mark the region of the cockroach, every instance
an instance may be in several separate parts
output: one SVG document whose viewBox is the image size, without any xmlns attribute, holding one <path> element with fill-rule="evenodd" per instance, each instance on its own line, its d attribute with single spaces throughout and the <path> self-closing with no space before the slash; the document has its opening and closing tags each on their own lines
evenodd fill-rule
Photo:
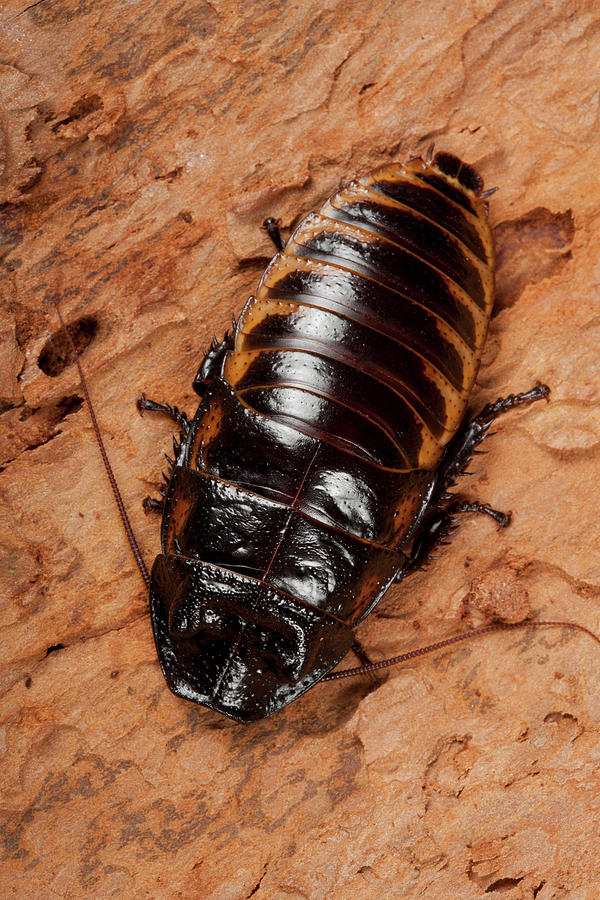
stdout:
<svg viewBox="0 0 600 900">
<path fill-rule="evenodd" d="M 476 170 L 452 154 L 431 152 L 426 157 L 384 167 L 343 187 L 297 226 L 284 246 L 275 219 L 263 223 L 278 249 L 234 326 L 221 342 L 214 340 L 193 382 L 201 402 L 192 420 L 170 404 L 139 398 L 138 409 L 167 413 L 181 429 L 161 500 L 147 499 L 146 507 L 162 510 L 161 551 L 148 574 L 132 534 L 92 412 L 94 427 L 136 559 L 150 590 L 150 610 L 159 662 L 171 691 L 242 722 L 265 718 L 323 680 L 375 670 L 479 634 L 513 625 L 493 624 L 384 661 L 371 663 L 353 633 L 393 584 L 421 566 L 437 543 L 450 533 L 457 512 L 484 512 L 505 527 L 510 517 L 484 504 L 466 502 L 449 492 L 499 413 L 549 396 L 544 384 L 489 404 L 472 419 L 466 415 L 492 312 L 494 288 L 494 249 L 483 182 Z M 331 673 L 351 649 L 363 665 Z"/>
</svg>

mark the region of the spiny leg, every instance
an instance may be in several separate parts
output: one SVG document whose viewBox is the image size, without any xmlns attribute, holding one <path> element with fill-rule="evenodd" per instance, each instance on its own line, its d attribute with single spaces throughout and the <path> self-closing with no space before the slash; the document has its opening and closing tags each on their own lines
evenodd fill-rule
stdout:
<svg viewBox="0 0 600 900">
<path fill-rule="evenodd" d="M 452 513 L 459 514 L 467 512 L 476 512 L 485 514 L 494 519 L 501 528 L 507 527 L 510 523 L 512 519 L 512 512 L 505 513 L 497 510 L 485 504 L 482 504 L 476 501 L 471 502 L 467 501 L 463 501 L 458 503 Z M 454 519 L 456 521 L 456 514 Z"/>
<path fill-rule="evenodd" d="M 203 396 L 211 382 L 217 375 L 225 355 L 233 346 L 233 336 L 226 332 L 223 340 L 219 343 L 214 335 L 208 350 L 204 354 L 204 359 L 198 371 L 193 384 L 194 389 L 199 395 Z M 145 410 L 162 413 L 173 419 L 179 426 L 181 430 L 180 440 L 184 440 L 189 435 L 191 424 L 189 419 L 185 412 L 180 411 L 178 407 L 165 402 L 149 400 L 143 393 L 136 403 L 141 415 Z M 180 444 L 174 441 L 174 451 L 177 456 Z"/>
<path fill-rule="evenodd" d="M 268 217 L 263 221 L 263 226 L 276 248 L 278 252 L 283 252 L 284 248 L 284 244 L 279 229 L 278 220 L 272 217 Z"/>
<path fill-rule="evenodd" d="M 167 415 L 176 422 L 181 429 L 179 439 L 173 437 L 173 447 L 174 457 L 165 456 L 171 470 L 177 461 L 183 446 L 190 434 L 191 424 L 187 415 L 175 406 L 165 402 L 154 401 L 147 398 L 142 394 L 136 404 L 141 415 L 146 411 L 158 412 Z M 202 397 L 213 379 L 217 376 L 226 352 L 233 347 L 233 336 L 226 332 L 223 340 L 219 343 L 214 336 L 208 351 L 204 355 L 204 360 L 197 373 L 193 386 L 195 390 Z M 163 479 L 165 483 L 159 490 L 162 499 L 156 499 L 148 496 L 142 501 L 145 512 L 162 512 L 164 508 L 164 498 L 169 481 L 169 477 L 163 473 Z"/>
<path fill-rule="evenodd" d="M 515 407 L 548 398 L 550 391 L 546 385 L 538 384 L 532 390 L 518 394 L 513 394 L 486 405 L 477 416 L 466 422 L 448 446 L 442 460 L 428 510 L 422 521 L 414 541 L 408 564 L 398 574 L 396 580 L 400 580 L 426 563 L 435 547 L 449 542 L 444 540 L 456 530 L 458 518 L 465 512 L 483 513 L 494 519 L 501 528 L 507 527 L 511 520 L 511 514 L 498 511 L 485 504 L 467 501 L 447 492 L 456 481 L 477 451 L 477 447 L 489 433 L 490 424 L 501 414 Z"/>
<path fill-rule="evenodd" d="M 189 435 L 190 423 L 186 414 L 178 409 L 179 408 L 165 402 L 154 401 L 147 398 L 143 394 L 138 398 L 137 407 L 142 416 L 144 411 L 160 412 L 172 418 L 180 427 L 184 436 Z"/>
<path fill-rule="evenodd" d="M 209 349 L 205 354 L 204 359 L 198 371 L 193 383 L 193 387 L 196 393 L 201 397 L 203 397 L 214 378 L 218 376 L 225 356 L 234 346 L 234 334 L 236 322 L 233 319 L 233 332 L 226 332 L 221 342 L 218 342 L 214 335 Z"/>
<path fill-rule="evenodd" d="M 447 447 L 438 472 L 438 476 L 432 502 L 434 503 L 442 497 L 449 487 L 453 485 L 471 460 L 478 446 L 488 434 L 492 422 L 501 414 L 516 407 L 549 398 L 550 390 L 545 384 L 537 384 L 532 390 L 518 394 L 513 394 L 486 405 L 477 416 L 465 423 Z"/>
<path fill-rule="evenodd" d="M 448 539 L 457 529 L 459 520 L 465 512 L 475 512 L 487 515 L 496 521 L 501 528 L 507 527 L 510 523 L 512 514 L 499 511 L 485 504 L 463 500 L 455 495 L 451 501 L 444 500 L 437 506 L 433 507 L 423 520 L 414 541 L 408 561 L 404 568 L 396 575 L 396 581 L 400 581 L 416 570 L 424 568 L 428 561 L 437 558 L 430 555 L 436 547 L 448 545 Z"/>
<path fill-rule="evenodd" d="M 137 407 L 141 415 L 146 411 L 158 412 L 166 415 L 174 420 L 179 426 L 181 430 L 178 440 L 173 436 L 173 449 L 176 460 L 179 453 L 182 443 L 189 435 L 191 424 L 185 412 L 180 411 L 178 407 L 164 402 L 150 400 L 143 394 L 138 398 Z M 168 457 L 167 458 L 172 466 L 173 461 Z"/>
<path fill-rule="evenodd" d="M 143 394 L 137 400 L 137 407 L 141 415 L 146 411 L 158 412 L 167 415 L 177 423 L 181 429 L 179 439 L 173 436 L 173 458 L 166 455 L 170 470 L 178 458 L 183 444 L 189 435 L 191 424 L 186 414 L 174 406 L 165 402 L 152 401 Z M 163 472 L 164 484 L 158 489 L 162 499 L 156 499 L 147 495 L 142 502 L 143 507 L 145 512 L 162 512 L 164 508 L 164 499 L 169 477 Z"/>
<path fill-rule="evenodd" d="M 158 500 L 147 495 L 142 502 L 143 507 L 145 512 L 158 512 L 162 513 L 164 510 L 164 499 Z"/>
</svg>

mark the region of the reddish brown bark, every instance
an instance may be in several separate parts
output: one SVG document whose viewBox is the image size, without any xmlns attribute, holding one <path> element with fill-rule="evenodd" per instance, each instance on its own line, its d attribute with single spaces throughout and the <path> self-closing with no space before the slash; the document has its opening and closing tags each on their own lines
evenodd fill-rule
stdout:
<svg viewBox="0 0 600 900">
<path fill-rule="evenodd" d="M 424 150 L 431 141 L 473 163 L 499 192 L 490 201 L 499 249 L 498 304 L 473 405 L 542 381 L 552 386 L 551 402 L 507 414 L 463 487 L 468 496 L 514 512 L 513 525 L 501 533 L 485 516 L 467 520 L 437 563 L 393 591 L 360 630 L 361 641 L 377 659 L 457 632 L 472 580 L 476 598 L 488 587 L 502 607 L 507 583 L 543 618 L 570 618 L 600 632 L 599 516 L 599 259 L 598 15 L 593 2 L 363 3 L 139 3 L 7 0 L 0 21 L 0 207 L 4 261 L 1 331 L 1 455 L 2 811 L 6 842 L 1 881 L 6 896 L 268 898 L 478 898 L 489 891 L 512 899 L 598 896 L 599 648 L 580 634 L 564 631 L 500 633 L 407 665 L 383 678 L 322 685 L 269 721 L 243 728 L 173 697 L 164 685 L 155 656 L 143 586 L 123 538 L 73 366 L 45 375 L 39 357 L 58 329 L 52 296 L 70 322 L 88 316 L 92 337 L 82 356 L 111 457 L 147 561 L 159 550 L 158 522 L 142 513 L 140 500 L 154 489 L 170 439 L 168 423 L 134 411 L 141 390 L 193 411 L 191 380 L 213 330 L 220 336 L 257 283 L 271 248 L 259 222 L 275 214 L 286 228 L 352 175 Z M 470 625 L 484 620 L 470 608 Z"/>
</svg>

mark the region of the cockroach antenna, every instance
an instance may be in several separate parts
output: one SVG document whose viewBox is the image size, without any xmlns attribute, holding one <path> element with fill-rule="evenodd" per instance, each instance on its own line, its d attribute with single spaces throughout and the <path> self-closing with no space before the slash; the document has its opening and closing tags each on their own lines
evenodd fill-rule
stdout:
<svg viewBox="0 0 600 900">
<path fill-rule="evenodd" d="M 341 670 L 330 673 L 324 677 L 321 681 L 331 681 L 375 672 L 399 664 L 464 641 L 495 632 L 525 628 L 555 627 L 568 628 L 581 631 L 600 643 L 600 638 L 591 630 L 580 624 L 567 621 L 540 620 L 511 623 L 495 623 L 468 631 L 434 643 L 404 653 L 378 662 L 371 662 L 361 666 Z"/>
<path fill-rule="evenodd" d="M 78 372 L 85 400 L 90 416 L 95 436 L 124 529 L 135 560 L 146 586 L 150 587 L 150 577 L 132 528 L 123 500 L 112 469 L 98 424 L 89 393 L 86 380 L 77 350 L 70 332 L 63 319 L 58 302 L 53 296 L 52 300 L 62 329 L 70 346 Z"/>
</svg>

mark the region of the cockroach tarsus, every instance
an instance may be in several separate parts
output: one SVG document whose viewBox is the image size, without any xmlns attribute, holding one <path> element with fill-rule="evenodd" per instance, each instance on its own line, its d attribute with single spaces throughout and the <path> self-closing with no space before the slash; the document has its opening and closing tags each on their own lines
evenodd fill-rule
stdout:
<svg viewBox="0 0 600 900">
<path fill-rule="evenodd" d="M 342 187 L 314 214 L 306 215 L 284 245 L 275 218 L 262 223 L 278 250 L 230 333 L 212 342 L 192 385 L 202 400 L 192 420 L 174 406 L 140 397 L 138 409 L 167 414 L 180 428 L 160 499 L 146 498 L 145 508 L 162 511 L 161 552 L 148 576 L 107 457 L 76 351 L 75 357 L 97 440 L 134 556 L 150 592 L 150 608 L 158 658 L 171 691 L 242 722 L 261 719 L 286 705 L 319 682 L 375 671 L 491 631 L 535 625 L 573 627 L 599 638 L 578 623 L 547 621 L 491 624 L 379 662 L 372 662 L 355 637 L 354 628 L 370 613 L 391 584 L 419 568 L 451 532 L 460 512 L 482 512 L 505 528 L 511 515 L 450 493 L 498 414 L 549 396 L 546 384 L 489 404 L 471 420 L 465 414 L 479 364 L 493 305 L 494 253 L 485 200 L 490 196 L 476 170 L 449 153 L 385 167 Z M 351 649 L 362 664 L 352 669 L 332 671 Z"/>
</svg>

